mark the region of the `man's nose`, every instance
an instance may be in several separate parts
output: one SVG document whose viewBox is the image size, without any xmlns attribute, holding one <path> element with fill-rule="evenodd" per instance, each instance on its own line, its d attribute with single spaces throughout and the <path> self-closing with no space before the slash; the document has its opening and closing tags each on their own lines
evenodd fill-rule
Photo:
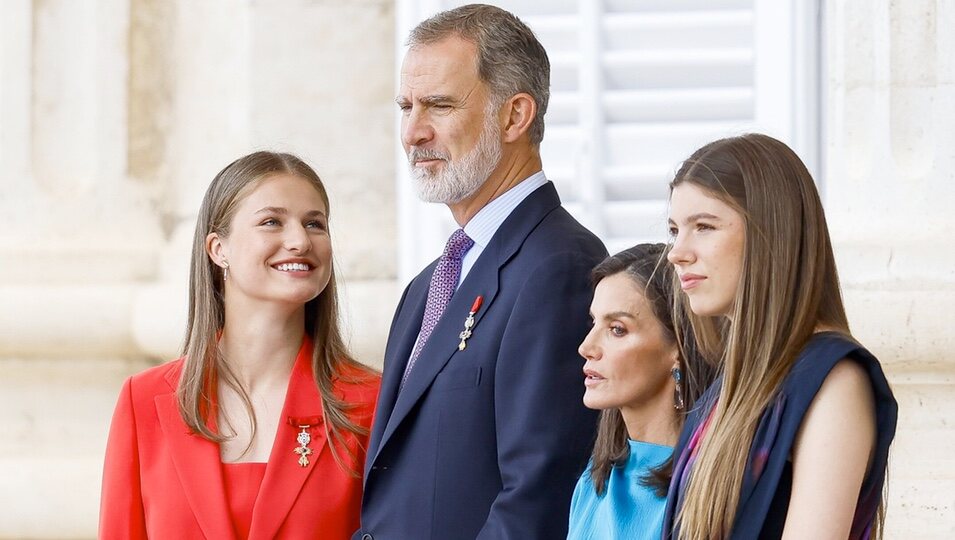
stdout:
<svg viewBox="0 0 955 540">
<path fill-rule="evenodd" d="M 402 120 L 402 141 L 406 149 L 415 146 L 420 146 L 433 138 L 433 129 L 425 116 L 418 110 L 412 109 Z"/>
</svg>

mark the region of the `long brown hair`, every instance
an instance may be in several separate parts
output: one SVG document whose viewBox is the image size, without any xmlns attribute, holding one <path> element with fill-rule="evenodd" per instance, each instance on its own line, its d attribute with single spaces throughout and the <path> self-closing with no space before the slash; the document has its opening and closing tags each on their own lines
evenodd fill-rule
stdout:
<svg viewBox="0 0 955 540">
<path fill-rule="evenodd" d="M 708 143 L 684 162 L 671 184 L 671 190 L 684 183 L 693 184 L 733 207 L 743 216 L 745 235 L 742 270 L 730 316 L 725 318 L 694 316 L 687 306 L 675 322 L 678 328 L 690 324 L 704 352 L 719 360 L 722 382 L 709 428 L 703 437 L 676 522 L 681 539 L 698 540 L 729 537 L 739 505 L 739 495 L 750 448 L 759 419 L 791 369 L 800 351 L 818 326 L 849 334 L 834 257 L 822 205 L 811 175 L 796 154 L 783 143 L 766 135 L 749 134 Z"/>
<path fill-rule="evenodd" d="M 229 235 L 231 222 L 239 203 L 263 180 L 276 174 L 290 174 L 309 181 L 322 198 L 330 217 L 329 200 L 322 181 L 310 166 L 294 155 L 260 151 L 238 158 L 217 174 L 207 190 L 201 205 L 195 231 L 191 260 L 188 322 L 182 351 L 185 361 L 177 392 L 180 413 L 187 426 L 198 435 L 210 441 L 221 442 L 228 438 L 209 427 L 217 381 L 221 381 L 237 392 L 245 406 L 254 435 L 256 426 L 252 405 L 247 392 L 220 354 L 216 341 L 225 321 L 224 291 L 222 269 L 212 262 L 205 249 L 207 235 L 214 232 L 225 238 Z M 321 398 L 326 434 L 334 459 L 345 468 L 336 447 L 340 446 L 352 454 L 345 441 L 345 432 L 363 436 L 368 431 L 351 420 L 347 414 L 351 406 L 333 393 L 333 380 L 343 377 L 355 381 L 375 373 L 353 359 L 346 346 L 341 332 L 334 263 L 327 286 L 318 296 L 305 304 L 305 333 L 313 342 L 312 370 Z"/>
<path fill-rule="evenodd" d="M 714 370 L 697 352 L 695 340 L 690 327 L 684 326 L 685 334 L 678 337 L 671 311 L 676 304 L 672 283 L 674 271 L 666 261 L 666 245 L 661 243 L 653 244 L 648 243 L 634 246 L 605 259 L 592 270 L 591 277 L 594 288 L 604 279 L 622 273 L 632 279 L 635 287 L 641 289 L 661 329 L 665 340 L 678 346 L 678 361 L 682 376 L 678 383 L 683 396 L 684 408 L 678 412 L 679 428 L 682 424 L 686 413 L 691 409 L 696 400 L 713 380 Z M 628 433 L 620 409 L 610 408 L 602 411 L 599 419 L 590 474 L 597 494 L 602 495 L 613 467 L 625 463 L 629 456 Z M 672 476 L 673 456 L 640 480 L 654 489 L 659 496 L 665 497 Z"/>
</svg>

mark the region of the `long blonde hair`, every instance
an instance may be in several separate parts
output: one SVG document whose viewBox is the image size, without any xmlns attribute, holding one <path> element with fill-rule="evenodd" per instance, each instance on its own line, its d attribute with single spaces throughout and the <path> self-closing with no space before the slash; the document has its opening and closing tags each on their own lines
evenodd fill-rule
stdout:
<svg viewBox="0 0 955 540">
<path fill-rule="evenodd" d="M 296 156 L 283 153 L 255 152 L 234 161 L 217 174 L 207 190 L 201 205 L 195 231 L 192 251 L 187 329 L 182 351 L 185 361 L 177 392 L 180 413 L 185 423 L 193 432 L 210 441 L 221 442 L 229 438 L 209 427 L 217 384 L 219 379 L 239 395 L 245 407 L 254 434 L 256 426 L 252 405 L 247 392 L 219 353 L 217 339 L 223 328 L 225 317 L 223 278 L 222 269 L 211 261 L 205 249 L 207 234 L 214 232 L 225 238 L 229 235 L 231 222 L 239 203 L 264 179 L 276 174 L 290 174 L 309 181 L 319 194 L 330 217 L 329 201 L 324 185 L 314 170 Z M 312 367 L 316 384 L 319 389 L 325 421 L 323 425 L 334 457 L 341 467 L 345 467 L 336 446 L 343 447 L 350 456 L 352 452 L 345 442 L 345 434 L 365 435 L 368 431 L 349 419 L 348 412 L 352 407 L 333 393 L 333 379 L 342 378 L 358 381 L 374 372 L 355 361 L 347 349 L 341 333 L 334 264 L 327 286 L 318 296 L 305 304 L 305 333 L 313 341 Z"/>
<path fill-rule="evenodd" d="M 783 143 L 766 135 L 749 134 L 708 143 L 684 162 L 670 188 L 686 183 L 699 187 L 735 208 L 745 220 L 745 244 L 740 279 L 730 318 L 696 317 L 687 307 L 685 320 L 677 319 L 676 325 L 690 324 L 705 355 L 719 360 L 723 380 L 709 427 L 701 442 L 676 521 L 680 539 L 700 540 L 729 537 L 736 517 L 742 481 L 756 427 L 763 413 L 789 373 L 798 355 L 818 325 L 849 334 L 835 262 L 822 205 L 810 174 L 796 154 Z"/>
</svg>

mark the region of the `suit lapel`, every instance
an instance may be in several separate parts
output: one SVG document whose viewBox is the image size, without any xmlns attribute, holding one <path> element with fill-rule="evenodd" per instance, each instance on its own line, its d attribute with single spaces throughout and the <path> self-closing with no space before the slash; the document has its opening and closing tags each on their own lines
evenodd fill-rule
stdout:
<svg viewBox="0 0 955 540">
<path fill-rule="evenodd" d="M 384 446 L 397 427 L 431 384 L 436 376 L 458 350 L 459 334 L 463 329 L 465 320 L 477 295 L 483 296 L 482 307 L 475 316 L 475 324 L 471 331 L 477 336 L 480 332 L 480 322 L 484 315 L 491 308 L 498 289 L 497 261 L 492 257 L 485 258 L 483 253 L 461 286 L 454 294 L 445 311 L 422 350 L 403 389 L 398 393 L 393 410 L 384 429 L 379 449 Z M 420 326 L 420 319 L 416 326 Z"/>
<path fill-rule="evenodd" d="M 249 538 L 274 538 L 300 494 L 302 487 L 317 465 L 322 453 L 326 451 L 326 440 L 320 394 L 314 381 L 311 363 L 313 350 L 311 342 L 307 337 L 297 356 L 289 382 L 284 405 L 264 478 L 255 505 Z M 298 462 L 298 455 L 294 451 L 299 445 L 296 439 L 301 429 L 290 423 L 289 418 L 298 423 L 318 424 L 308 430 L 312 439 L 309 445 L 313 452 L 308 458 L 310 464 L 303 468 Z"/>
<path fill-rule="evenodd" d="M 483 305 L 475 317 L 474 340 L 480 335 L 480 322 L 491 309 L 499 288 L 500 269 L 514 256 L 526 238 L 545 216 L 561 204 L 552 183 L 547 183 L 527 197 L 502 224 L 454 295 L 419 356 L 404 389 L 397 391 L 405 364 L 419 330 L 434 263 L 430 272 L 422 272 L 420 281 L 425 283 L 424 290 L 418 292 L 415 308 L 409 315 L 409 320 L 403 322 L 405 330 L 400 341 L 402 347 L 393 352 L 404 356 L 386 355 L 391 365 L 384 375 L 391 396 L 397 394 L 391 414 L 387 419 L 379 443 L 373 447 L 375 458 L 405 417 L 430 386 L 434 379 L 458 350 L 459 336 L 476 295 L 483 296 Z M 379 414 L 383 416 L 385 407 L 379 406 Z"/>
<path fill-rule="evenodd" d="M 226 498 L 218 444 L 207 440 L 190 432 L 180 416 L 175 391 L 167 394 L 158 395 L 155 399 L 158 416 L 163 434 L 168 443 L 173 463 L 187 500 L 205 537 L 210 538 L 236 538 Z M 179 371 L 169 374 L 175 378 L 170 386 L 175 389 L 179 376 Z"/>
<path fill-rule="evenodd" d="M 436 260 L 428 271 L 422 272 L 421 276 L 414 282 L 409 287 L 391 330 L 386 348 L 382 382 L 369 447 L 369 458 L 366 463 L 366 469 L 370 466 L 377 454 L 385 427 L 388 423 L 395 404 L 403 372 L 419 332 L 426 302 L 431 275 L 436 265 Z"/>
</svg>

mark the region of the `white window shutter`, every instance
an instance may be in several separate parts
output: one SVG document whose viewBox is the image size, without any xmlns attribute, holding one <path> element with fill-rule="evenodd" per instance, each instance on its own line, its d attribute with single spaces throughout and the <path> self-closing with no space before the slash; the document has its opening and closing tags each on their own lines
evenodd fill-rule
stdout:
<svg viewBox="0 0 955 540">
<path fill-rule="evenodd" d="M 695 149 L 712 140 L 749 131 L 764 131 L 792 145 L 813 170 L 818 160 L 818 1 L 784 0 L 509 0 L 496 3 L 521 17 L 536 33 L 552 59 L 551 97 L 541 151 L 546 174 L 555 183 L 566 208 L 604 240 L 611 253 L 640 242 L 665 240 L 667 185 L 680 162 Z M 402 155 L 398 190 L 402 216 L 401 279 L 409 278 L 437 255 L 454 225 L 445 207 L 416 202 Z M 459 1 L 400 0 L 399 39 L 403 40 L 414 24 L 437 11 L 468 3 Z"/>
</svg>

